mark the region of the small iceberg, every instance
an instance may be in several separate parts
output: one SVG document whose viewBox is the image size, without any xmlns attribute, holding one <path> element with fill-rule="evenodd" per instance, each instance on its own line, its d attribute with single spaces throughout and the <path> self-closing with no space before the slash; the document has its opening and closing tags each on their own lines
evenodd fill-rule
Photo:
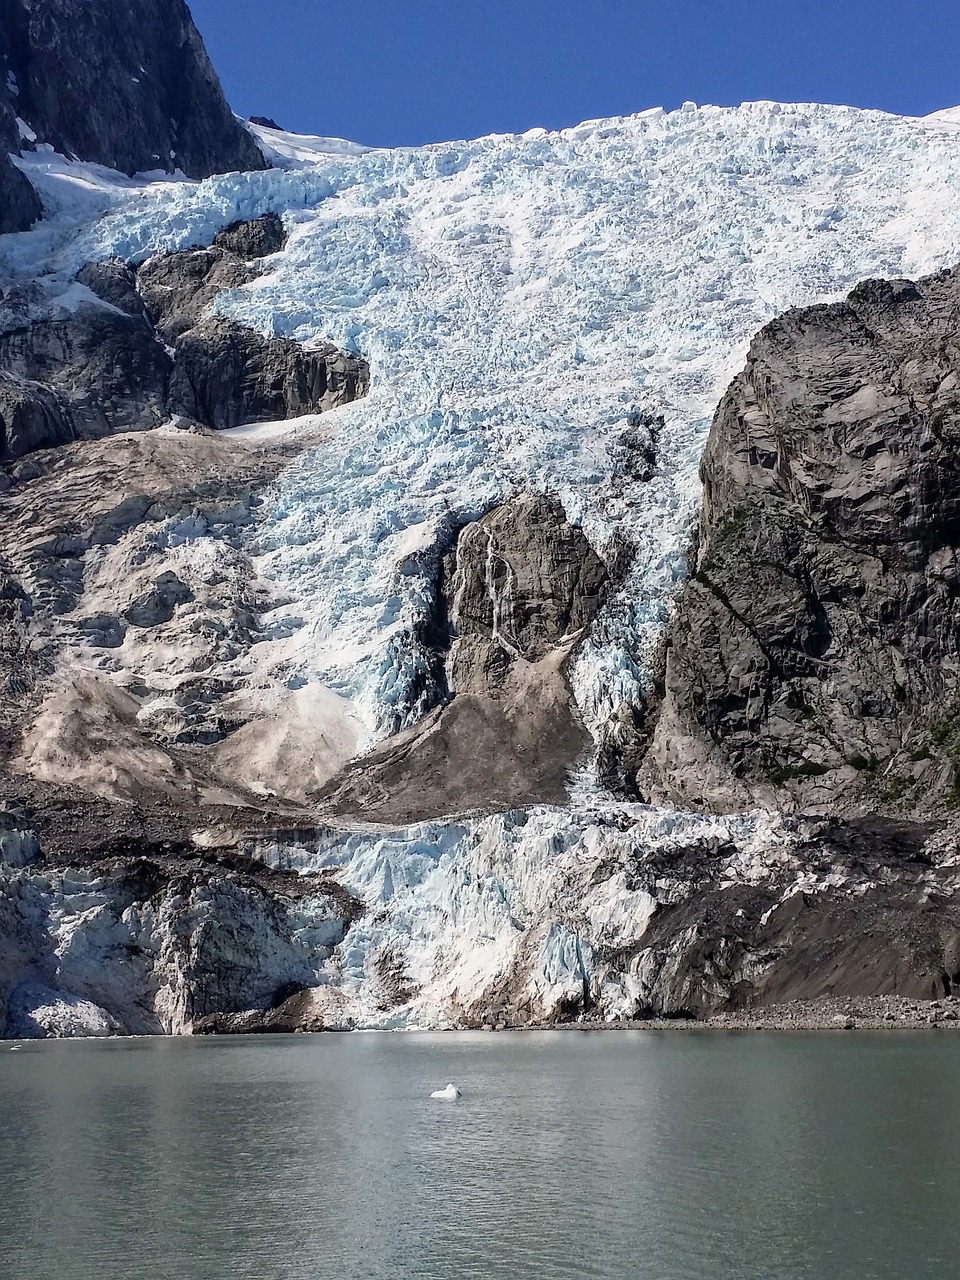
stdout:
<svg viewBox="0 0 960 1280">
<path fill-rule="evenodd" d="M 448 1101 L 454 1101 L 461 1097 L 461 1092 L 453 1083 L 448 1083 L 446 1088 L 431 1092 L 431 1098 L 434 1099 Z"/>
</svg>

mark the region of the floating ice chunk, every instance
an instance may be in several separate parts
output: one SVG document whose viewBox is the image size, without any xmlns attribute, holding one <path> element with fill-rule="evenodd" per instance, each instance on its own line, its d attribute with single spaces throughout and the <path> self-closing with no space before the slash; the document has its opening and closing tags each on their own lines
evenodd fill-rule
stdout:
<svg viewBox="0 0 960 1280">
<path fill-rule="evenodd" d="M 462 1096 L 461 1092 L 453 1083 L 449 1083 L 444 1089 L 434 1091 L 430 1094 L 432 1099 L 447 1101 L 454 1101 Z"/>
</svg>

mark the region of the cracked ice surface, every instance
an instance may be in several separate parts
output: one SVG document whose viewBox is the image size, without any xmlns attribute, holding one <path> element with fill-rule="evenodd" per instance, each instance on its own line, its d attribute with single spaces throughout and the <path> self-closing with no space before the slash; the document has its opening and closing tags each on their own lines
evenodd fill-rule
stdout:
<svg viewBox="0 0 960 1280">
<path fill-rule="evenodd" d="M 342 1024 L 374 1028 L 458 1025 L 480 1001 L 487 1017 L 490 991 L 509 988 L 511 1000 L 527 1004 L 538 1018 L 550 1018 L 561 1000 L 581 998 L 587 986 L 598 994 L 597 1017 L 626 1017 L 651 994 L 633 965 L 608 958 L 619 950 L 637 948 L 658 905 L 683 901 L 691 891 L 681 872 L 676 878 L 650 869 L 651 860 L 668 850 L 682 862 L 682 853 L 704 847 L 723 848 L 721 876 L 731 884 L 774 882 L 791 860 L 796 837 L 792 827 L 775 816 L 757 813 L 723 817 L 688 814 L 646 806 L 607 803 L 575 810 L 542 807 L 457 821 L 429 822 L 393 829 L 332 829 L 311 846 L 262 849 L 260 854 L 273 865 L 304 872 L 331 871 L 367 908 L 332 955 L 317 967 L 317 984 L 337 991 Z M 396 1005 L 384 999 L 378 970 L 385 955 L 402 971 L 406 995 Z"/>
<path fill-rule="evenodd" d="M 699 496 L 697 467 L 714 407 L 758 326 L 785 308 L 837 297 L 865 276 L 921 275 L 960 258 L 960 158 L 952 119 L 907 119 L 846 108 L 758 103 L 735 109 L 697 108 L 589 123 L 570 129 L 390 151 L 270 135 L 288 171 L 222 176 L 199 184 L 107 182 L 88 166 L 68 190 L 47 155 L 44 195 L 69 218 L 85 182 L 100 220 L 73 233 L 38 232 L 49 260 L 63 272 L 88 258 L 205 243 L 227 221 L 272 210 L 282 213 L 291 235 L 262 278 L 220 298 L 219 309 L 268 333 L 331 341 L 361 351 L 371 362 L 375 382 L 368 400 L 337 412 L 334 439 L 300 458 L 271 492 L 256 544 L 260 569 L 289 601 L 270 619 L 276 639 L 254 656 L 268 681 L 324 684 L 352 702 L 371 741 L 417 717 L 420 663 L 414 629 L 428 604 L 438 535 L 524 487 L 554 491 L 601 549 L 624 536 L 637 546 L 633 571 L 575 664 L 572 683 L 588 723 L 594 729 L 642 688 L 644 659 L 667 617 Z M 634 483 L 621 474 L 627 416 L 638 407 L 665 415 L 661 467 L 651 484 Z"/>
</svg>

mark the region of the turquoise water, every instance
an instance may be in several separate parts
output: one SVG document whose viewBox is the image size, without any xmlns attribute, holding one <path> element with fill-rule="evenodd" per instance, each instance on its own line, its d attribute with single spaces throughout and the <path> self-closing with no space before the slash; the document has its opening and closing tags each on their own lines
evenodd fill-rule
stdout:
<svg viewBox="0 0 960 1280">
<path fill-rule="evenodd" d="M 18 1280 L 213 1280 L 220 1277 L 295 1278 L 635 1277 L 647 1280 L 947 1280 L 960 1272 L 960 1037 L 936 1033 L 726 1034 L 679 1032 L 371 1035 L 32 1043 L 16 1054 L 0 1044 L 0 1275 Z M 457 1104 L 433 1102 L 428 1094 L 452 1079 L 464 1092 Z"/>
</svg>

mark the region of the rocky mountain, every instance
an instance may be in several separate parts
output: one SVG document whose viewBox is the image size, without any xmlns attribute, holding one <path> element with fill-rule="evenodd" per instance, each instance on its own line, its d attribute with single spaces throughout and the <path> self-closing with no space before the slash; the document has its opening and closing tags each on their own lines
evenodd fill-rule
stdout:
<svg viewBox="0 0 960 1280">
<path fill-rule="evenodd" d="M 184 0 L 16 0 L 2 0 L 0 27 L 4 33 L 3 78 L 9 104 L 40 142 L 51 144 L 58 152 L 94 162 L 130 175 L 148 170 L 181 171 L 192 179 L 235 170 L 261 169 L 266 166 L 252 138 L 232 114 Z"/>
<path fill-rule="evenodd" d="M 42 206 L 38 195 L 27 179 L 14 164 L 10 158 L 10 152 L 19 154 L 22 143 L 15 114 L 5 85 L 0 85 L 0 234 L 23 231 L 28 228 L 41 216 Z"/>
<path fill-rule="evenodd" d="M 266 162 L 252 137 L 233 116 L 184 0 L 2 0 L 0 7 L 0 141 L 3 153 L 49 143 L 56 151 L 130 174 L 154 170 L 179 171 L 194 179 L 235 170 L 263 169 Z M 40 215 L 40 201 L 5 155 L 0 172 L 0 231 L 22 231 Z"/>
<path fill-rule="evenodd" d="M 954 791 L 953 438 L 960 178 L 955 125 L 828 108 L 751 104 L 735 110 L 704 108 L 394 153 L 260 129 L 275 168 L 189 180 L 128 178 L 48 149 L 16 157 L 48 210 L 41 226 L 0 242 L 0 1028 L 17 1035 L 502 1025 L 728 1014 L 830 996 L 921 1001 L 952 996 L 960 977 Z"/>
</svg>

